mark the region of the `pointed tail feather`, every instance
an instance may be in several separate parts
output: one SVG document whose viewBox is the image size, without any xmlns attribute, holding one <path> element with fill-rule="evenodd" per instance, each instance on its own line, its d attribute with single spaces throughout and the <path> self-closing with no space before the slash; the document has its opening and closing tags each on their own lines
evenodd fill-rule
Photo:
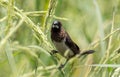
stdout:
<svg viewBox="0 0 120 77">
<path fill-rule="evenodd" d="M 80 54 L 82 55 L 86 55 L 91 54 L 95 52 L 94 50 L 88 50 Z"/>
</svg>

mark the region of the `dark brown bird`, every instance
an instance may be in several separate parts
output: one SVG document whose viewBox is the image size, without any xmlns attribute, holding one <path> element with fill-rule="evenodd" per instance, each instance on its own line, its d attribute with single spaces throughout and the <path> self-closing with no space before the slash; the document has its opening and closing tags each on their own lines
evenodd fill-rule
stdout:
<svg viewBox="0 0 120 77">
<path fill-rule="evenodd" d="M 78 54 L 82 55 L 89 54 L 93 53 L 95 51 L 93 50 L 89 50 L 82 53 L 80 53 L 80 50 L 76 43 L 73 41 L 72 40 L 69 35 L 62 26 L 61 22 L 56 20 L 52 23 L 51 32 L 51 39 L 57 50 L 53 50 L 52 53 L 59 53 L 68 60 L 66 60 L 66 62 L 61 66 L 64 66 L 70 58 L 71 58 Z"/>
</svg>

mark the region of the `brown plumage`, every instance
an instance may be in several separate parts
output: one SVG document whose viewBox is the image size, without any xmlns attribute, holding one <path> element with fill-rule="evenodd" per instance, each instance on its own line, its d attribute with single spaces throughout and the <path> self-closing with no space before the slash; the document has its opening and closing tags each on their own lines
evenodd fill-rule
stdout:
<svg viewBox="0 0 120 77">
<path fill-rule="evenodd" d="M 59 53 L 63 56 L 67 58 L 71 58 L 71 57 L 75 56 L 75 55 L 80 53 L 79 47 L 73 42 L 68 34 L 64 29 L 62 26 L 62 24 L 58 21 L 54 21 L 53 25 L 54 25 L 58 26 L 56 25 L 60 26 L 58 27 L 53 26 L 51 30 L 51 37 L 52 41 L 54 44 Z M 66 51 L 69 50 L 68 55 L 64 56 L 65 52 Z M 61 46 L 65 46 L 66 47 L 61 47 Z M 57 46 L 58 45 L 60 46 Z"/>
<path fill-rule="evenodd" d="M 69 35 L 62 26 L 61 22 L 58 21 L 54 21 L 51 28 L 51 39 L 57 50 L 58 51 L 54 51 L 56 54 L 56 52 L 60 53 L 63 57 L 67 58 L 67 60 L 64 65 L 66 64 L 68 60 L 78 54 L 82 55 L 89 54 L 93 53 L 95 51 L 93 50 L 89 50 L 85 52 L 81 53 L 80 54 L 80 50 L 76 43 L 72 41 L 72 40 Z M 67 50 L 68 50 L 68 52 L 66 56 L 65 54 Z"/>
</svg>

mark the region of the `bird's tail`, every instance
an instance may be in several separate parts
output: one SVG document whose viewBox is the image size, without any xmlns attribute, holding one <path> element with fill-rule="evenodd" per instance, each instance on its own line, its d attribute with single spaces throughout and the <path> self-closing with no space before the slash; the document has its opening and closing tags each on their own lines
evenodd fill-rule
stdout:
<svg viewBox="0 0 120 77">
<path fill-rule="evenodd" d="M 86 51 L 81 53 L 81 56 L 84 55 L 92 54 L 96 51 L 92 50 L 88 50 Z"/>
</svg>

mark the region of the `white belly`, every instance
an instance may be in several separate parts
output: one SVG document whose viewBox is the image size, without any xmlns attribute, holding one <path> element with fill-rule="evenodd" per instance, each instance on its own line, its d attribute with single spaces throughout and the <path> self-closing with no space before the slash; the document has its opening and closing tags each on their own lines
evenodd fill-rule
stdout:
<svg viewBox="0 0 120 77">
<path fill-rule="evenodd" d="M 74 53 L 65 45 L 65 41 L 64 43 L 63 41 L 59 43 L 60 42 L 57 42 L 53 41 L 53 42 L 55 46 L 58 51 L 62 56 L 67 57 L 74 55 Z M 67 56 L 65 56 L 66 51 L 68 51 Z"/>
</svg>

